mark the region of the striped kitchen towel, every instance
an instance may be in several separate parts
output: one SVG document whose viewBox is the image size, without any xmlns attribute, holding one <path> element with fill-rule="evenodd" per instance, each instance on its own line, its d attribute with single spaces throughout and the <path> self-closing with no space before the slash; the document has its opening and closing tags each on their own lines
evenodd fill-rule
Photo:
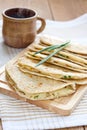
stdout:
<svg viewBox="0 0 87 130">
<path fill-rule="evenodd" d="M 40 130 L 49 129 L 60 128 L 76 126 L 87 125 L 87 94 L 85 94 L 79 105 L 76 108 L 73 113 L 69 116 L 60 116 L 57 114 L 55 114 L 39 107 L 37 107 L 28 103 L 22 101 L 16 100 L 7 96 L 0 94 L 0 107 L 1 115 L 3 130 L 33 130 L 33 129 L 37 130 L 42 129 Z"/>
</svg>

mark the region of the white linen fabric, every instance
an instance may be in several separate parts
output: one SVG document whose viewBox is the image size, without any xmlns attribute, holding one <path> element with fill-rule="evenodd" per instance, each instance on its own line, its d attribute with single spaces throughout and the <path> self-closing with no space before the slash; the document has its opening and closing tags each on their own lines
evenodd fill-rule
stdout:
<svg viewBox="0 0 87 130">
<path fill-rule="evenodd" d="M 87 125 L 87 92 L 82 99 L 79 104 L 70 116 L 60 116 L 57 114 L 52 113 L 54 112 L 49 112 L 49 111 L 28 103 L 6 96 L 2 94 L 0 94 L 0 115 L 2 122 L 3 130 L 29 130 L 36 129 L 34 130 L 43 129 L 47 129 L 62 128 L 67 127 L 78 126 Z M 63 39 L 70 40 L 73 42 L 79 43 L 79 45 L 83 44 L 87 44 L 87 14 L 84 14 L 84 15 L 76 19 L 69 21 L 65 22 L 53 21 L 47 20 L 47 25 L 43 33 L 41 34 L 45 34 L 55 36 Z M 18 53 L 23 49 L 15 49 L 7 46 L 3 43 L 3 39 L 1 34 L 2 26 L 2 20 L 0 23 L 0 66 L 4 65 L 7 61 L 11 59 Z"/>
</svg>

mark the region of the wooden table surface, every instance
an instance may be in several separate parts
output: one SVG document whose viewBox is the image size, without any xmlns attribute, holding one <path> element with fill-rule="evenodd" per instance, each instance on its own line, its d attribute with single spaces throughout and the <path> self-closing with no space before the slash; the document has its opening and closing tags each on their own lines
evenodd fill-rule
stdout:
<svg viewBox="0 0 87 130">
<path fill-rule="evenodd" d="M 1 14 L 4 9 L 14 7 L 25 7 L 29 8 L 34 9 L 38 12 L 39 15 L 46 19 L 54 20 L 65 21 L 73 19 L 78 17 L 84 14 L 85 13 L 87 13 L 87 0 L 0 0 L 0 19 L 2 19 L 2 18 Z M 87 130 L 87 126 L 80 126 L 82 127 L 69 128 L 59 129 L 62 130 Z M 2 130 L 3 129 L 2 124 L 0 119 L 0 130 Z"/>
</svg>

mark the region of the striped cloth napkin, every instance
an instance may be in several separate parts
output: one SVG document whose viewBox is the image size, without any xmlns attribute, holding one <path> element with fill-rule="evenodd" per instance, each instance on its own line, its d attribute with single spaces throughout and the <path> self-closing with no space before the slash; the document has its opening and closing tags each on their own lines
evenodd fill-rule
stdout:
<svg viewBox="0 0 87 130">
<path fill-rule="evenodd" d="M 44 129 L 49 129 L 60 128 L 76 126 L 87 125 L 87 92 L 82 99 L 79 104 L 70 116 L 60 116 L 57 114 L 52 113 L 54 112 L 50 112 L 34 105 L 21 101 L 15 99 L 4 95 L 0 94 L 0 114 L 2 122 L 3 130 L 30 130 L 35 129 L 33 130 Z M 47 19 L 47 24 L 46 28 L 42 34 L 46 34 L 59 37 L 65 39 L 69 39 L 72 41 L 86 44 L 87 42 L 87 14 L 84 15 L 74 20 L 66 22 L 56 22 L 48 20 Z M 2 38 L 1 33 L 0 31 L 0 67 L 1 66 L 6 63 L 6 62 L 12 58 L 18 53 L 22 50 L 20 49 L 14 49 L 9 47 L 4 44 Z M 0 26 L 0 30 L 1 31 L 2 23 L 1 21 Z"/>
</svg>

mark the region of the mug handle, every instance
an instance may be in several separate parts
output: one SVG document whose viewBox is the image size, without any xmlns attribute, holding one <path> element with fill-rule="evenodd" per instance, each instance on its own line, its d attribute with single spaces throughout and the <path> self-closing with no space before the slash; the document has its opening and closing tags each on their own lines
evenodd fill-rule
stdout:
<svg viewBox="0 0 87 130">
<path fill-rule="evenodd" d="M 44 19 L 40 17 L 37 17 L 37 20 L 41 21 L 41 25 L 37 31 L 37 35 L 38 34 L 43 31 L 46 25 L 46 23 Z"/>
</svg>

